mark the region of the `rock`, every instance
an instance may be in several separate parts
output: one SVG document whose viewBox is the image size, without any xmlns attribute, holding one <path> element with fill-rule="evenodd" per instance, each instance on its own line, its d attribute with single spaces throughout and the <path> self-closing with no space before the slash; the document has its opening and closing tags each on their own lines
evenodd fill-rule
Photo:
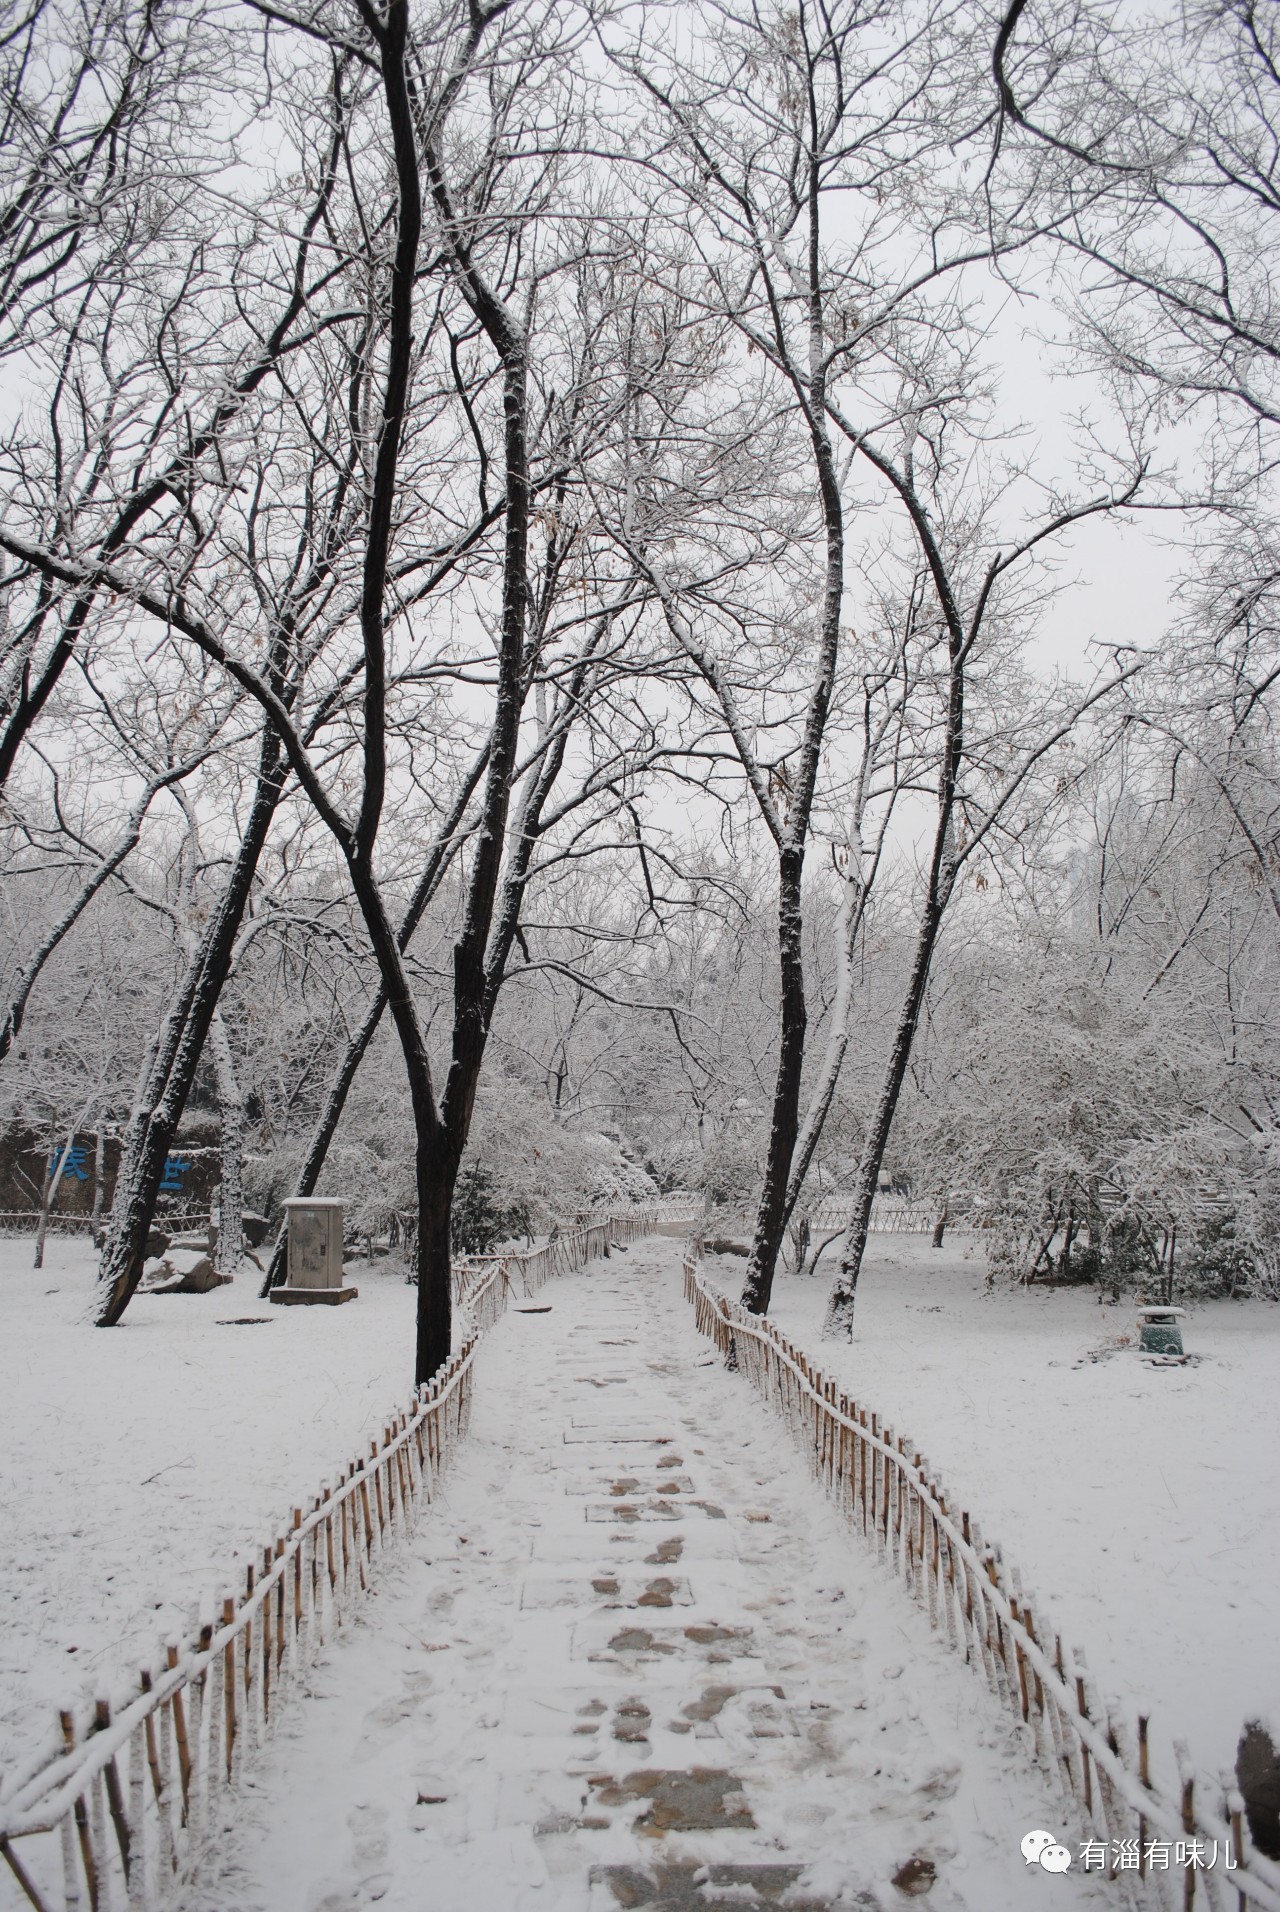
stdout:
<svg viewBox="0 0 1280 1912">
<path fill-rule="evenodd" d="M 705 1251 L 710 1254 L 748 1257 L 750 1253 L 749 1244 L 725 1238 L 716 1238 L 705 1241 Z"/>
<path fill-rule="evenodd" d="M 1245 1812 L 1251 1838 L 1258 1851 L 1274 1860 L 1280 1860 L 1280 1752 L 1259 1720 L 1246 1721 L 1238 1746 L 1236 1761 L 1237 1782 L 1245 1803 Z"/>
<path fill-rule="evenodd" d="M 230 1282 L 231 1277 L 217 1273 L 209 1256 L 201 1250 L 186 1250 L 174 1247 L 164 1257 L 145 1263 L 141 1285 L 146 1292 L 156 1294 L 170 1294 L 177 1293 L 202 1294 Z"/>
<path fill-rule="evenodd" d="M 898 1891 L 909 1897 L 923 1896 L 932 1889 L 937 1877 L 935 1863 L 928 1858 L 916 1855 L 904 1863 L 893 1876 L 892 1883 Z"/>
<path fill-rule="evenodd" d="M 257 1213 L 245 1210 L 241 1218 L 243 1236 L 249 1248 L 256 1249 L 264 1243 L 272 1231 L 271 1225 L 267 1218 Z"/>
<path fill-rule="evenodd" d="M 218 1286 L 227 1284 L 231 1278 L 217 1273 L 209 1255 L 202 1251 L 177 1251 L 171 1248 L 168 1258 L 181 1279 L 177 1292 L 204 1293 Z"/>
<path fill-rule="evenodd" d="M 154 1259 L 164 1256 L 170 1245 L 170 1236 L 160 1229 L 153 1227 L 148 1233 L 145 1250 L 146 1258 Z"/>
</svg>

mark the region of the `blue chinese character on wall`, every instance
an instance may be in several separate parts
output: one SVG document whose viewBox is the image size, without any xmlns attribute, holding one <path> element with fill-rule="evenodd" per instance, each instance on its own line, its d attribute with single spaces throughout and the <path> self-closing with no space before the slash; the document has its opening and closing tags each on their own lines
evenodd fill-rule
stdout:
<svg viewBox="0 0 1280 1912">
<path fill-rule="evenodd" d="M 166 1158 L 163 1178 L 159 1186 L 160 1192 L 179 1193 L 183 1192 L 183 1178 L 190 1167 L 190 1161 L 169 1153 Z"/>
<path fill-rule="evenodd" d="M 84 1146 L 72 1146 L 62 1150 L 55 1150 L 49 1171 L 49 1179 L 52 1180 L 62 1165 L 62 1179 L 74 1179 L 84 1181 L 89 1179 L 85 1166 L 87 1150 Z"/>
</svg>

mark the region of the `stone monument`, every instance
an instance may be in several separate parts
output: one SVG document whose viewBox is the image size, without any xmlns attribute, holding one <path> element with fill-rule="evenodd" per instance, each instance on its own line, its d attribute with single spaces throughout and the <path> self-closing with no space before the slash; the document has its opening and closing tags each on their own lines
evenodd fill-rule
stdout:
<svg viewBox="0 0 1280 1912">
<path fill-rule="evenodd" d="M 270 1301 L 282 1304 L 340 1304 L 356 1297 L 358 1289 L 343 1284 L 343 1243 L 345 1202 L 340 1198 L 291 1198 L 284 1202 L 288 1227 L 286 1283 L 271 1290 Z"/>
</svg>

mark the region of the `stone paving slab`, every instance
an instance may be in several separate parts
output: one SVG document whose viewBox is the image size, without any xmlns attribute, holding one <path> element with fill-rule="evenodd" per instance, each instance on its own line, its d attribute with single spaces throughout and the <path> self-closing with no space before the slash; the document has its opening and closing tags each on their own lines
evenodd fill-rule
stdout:
<svg viewBox="0 0 1280 1912">
<path fill-rule="evenodd" d="M 672 1864 L 599 1866 L 592 1869 L 591 1882 L 599 1891 L 591 1903 L 603 1909 L 625 1908 L 627 1912 L 706 1912 L 706 1908 L 717 1903 L 737 1908 L 774 1906 L 785 1912 L 836 1912 L 836 1901 L 813 1897 L 797 1886 L 804 1870 L 802 1866 L 774 1864 L 740 1865 L 727 1864 L 703 1865 L 687 1861 Z M 861 1904 L 875 1908 L 876 1900 L 863 1895 Z M 859 1902 L 842 1897 L 841 1908 Z"/>
</svg>

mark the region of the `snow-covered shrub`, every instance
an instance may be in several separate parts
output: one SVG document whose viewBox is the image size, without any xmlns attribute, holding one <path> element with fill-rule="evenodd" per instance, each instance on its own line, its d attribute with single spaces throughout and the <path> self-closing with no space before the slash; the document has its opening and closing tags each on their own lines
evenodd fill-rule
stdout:
<svg viewBox="0 0 1280 1912">
<path fill-rule="evenodd" d="M 666 1195 L 678 1190 L 683 1191 L 700 1187 L 703 1170 L 703 1153 L 694 1141 L 682 1135 L 652 1144 L 645 1156 L 644 1167 L 660 1193 Z"/>
<path fill-rule="evenodd" d="M 653 1199 L 658 1192 L 655 1181 L 617 1133 L 556 1121 L 543 1094 L 497 1073 L 480 1088 L 464 1167 L 483 1168 L 497 1203 L 524 1208 L 538 1230 L 574 1216 Z"/>
<path fill-rule="evenodd" d="M 520 1198 L 504 1202 L 496 1187 L 493 1172 L 480 1161 L 471 1160 L 462 1167 L 455 1186 L 452 1210 L 452 1245 L 456 1254 L 486 1254 L 498 1244 L 520 1236 L 529 1237 L 533 1232 L 531 1208 L 527 1200 Z"/>
<path fill-rule="evenodd" d="M 596 1211 L 654 1199 L 657 1185 L 618 1135 L 556 1120 L 543 1093 L 492 1067 L 482 1080 L 454 1202 L 454 1244 L 462 1252 L 477 1252 L 548 1229 L 553 1223 Z M 401 1238 L 411 1226 L 416 1204 L 413 1124 L 403 1073 L 391 1045 L 376 1043 L 356 1080 L 316 1192 L 345 1199 L 348 1229 L 357 1236 Z M 305 1129 L 246 1166 L 246 1190 L 251 1204 L 271 1213 L 293 1189 L 307 1138 Z"/>
<path fill-rule="evenodd" d="M 693 1183 L 712 1205 L 743 1211 L 754 1210 L 759 1189 L 762 1153 L 757 1135 L 734 1128 L 714 1138 L 703 1155 L 697 1179 Z"/>
<path fill-rule="evenodd" d="M 1229 1214 L 1206 1221 L 1198 1231 L 1194 1244 L 1178 1265 L 1179 1292 L 1205 1297 L 1233 1297 L 1250 1292 L 1259 1273 L 1256 1258 L 1248 1243 L 1239 1239 L 1235 1216 Z"/>
</svg>

